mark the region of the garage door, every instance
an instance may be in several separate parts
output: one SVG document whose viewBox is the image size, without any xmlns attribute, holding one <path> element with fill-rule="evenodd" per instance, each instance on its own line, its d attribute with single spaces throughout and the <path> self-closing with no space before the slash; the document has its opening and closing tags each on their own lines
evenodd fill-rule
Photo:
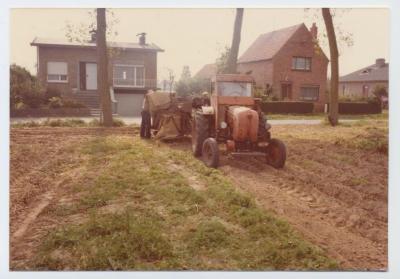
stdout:
<svg viewBox="0 0 400 279">
<path fill-rule="evenodd" d="M 139 116 L 141 115 L 142 105 L 144 97 L 144 94 L 133 94 L 115 93 L 115 98 L 117 102 L 117 114 L 121 116 Z"/>
</svg>

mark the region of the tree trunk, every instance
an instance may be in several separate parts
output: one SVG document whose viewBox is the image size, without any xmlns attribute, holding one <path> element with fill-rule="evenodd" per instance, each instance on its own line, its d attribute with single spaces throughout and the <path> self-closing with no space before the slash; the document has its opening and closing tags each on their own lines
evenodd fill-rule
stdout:
<svg viewBox="0 0 400 279">
<path fill-rule="evenodd" d="M 237 8 L 236 11 L 236 16 L 234 24 L 234 29 L 232 43 L 227 63 L 226 73 L 228 73 L 232 74 L 236 73 L 237 61 L 238 54 L 241 37 L 241 35 L 242 21 L 244 8 Z"/>
<path fill-rule="evenodd" d="M 326 27 L 329 44 L 330 53 L 331 75 L 330 89 L 329 102 L 329 113 L 328 117 L 329 121 L 332 126 L 336 126 L 338 123 L 339 114 L 338 111 L 338 89 L 339 75 L 339 71 L 338 50 L 336 37 L 331 14 L 329 8 L 322 8 L 322 13 Z"/>
<path fill-rule="evenodd" d="M 113 126 L 112 112 L 111 103 L 110 92 L 108 84 L 108 60 L 106 40 L 106 13 L 105 8 L 97 8 L 97 28 L 96 35 L 97 57 L 97 83 L 98 91 L 100 96 L 102 112 L 102 122 L 104 126 L 109 127 Z"/>
</svg>

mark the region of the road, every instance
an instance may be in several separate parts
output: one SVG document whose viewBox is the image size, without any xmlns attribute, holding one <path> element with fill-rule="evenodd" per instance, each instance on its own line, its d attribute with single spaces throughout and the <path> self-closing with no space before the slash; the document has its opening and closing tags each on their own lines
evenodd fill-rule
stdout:
<svg viewBox="0 0 400 279">
<path fill-rule="evenodd" d="M 317 125 L 322 123 L 324 121 L 321 119 L 282 119 L 280 120 L 267 120 L 272 125 Z M 21 123 L 33 121 L 40 122 L 44 121 L 48 119 L 80 119 L 86 121 L 84 122 L 89 122 L 95 119 L 98 119 L 98 117 L 53 117 L 31 118 L 28 117 L 24 118 L 11 118 L 10 121 L 11 124 Z M 134 124 L 140 125 L 141 117 L 119 117 L 121 116 L 115 118 L 121 119 L 125 123 L 129 125 Z M 357 121 L 356 119 L 344 119 L 339 121 L 347 123 Z"/>
</svg>

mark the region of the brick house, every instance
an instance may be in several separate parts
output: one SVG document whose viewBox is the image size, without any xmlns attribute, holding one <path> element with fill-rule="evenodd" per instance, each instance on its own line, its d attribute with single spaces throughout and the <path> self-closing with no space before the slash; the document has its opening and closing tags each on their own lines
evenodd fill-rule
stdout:
<svg viewBox="0 0 400 279">
<path fill-rule="evenodd" d="M 37 47 L 37 77 L 46 89 L 59 91 L 63 97 L 73 99 L 85 104 L 94 111 L 99 110 L 99 94 L 97 90 L 96 38 L 92 35 L 92 40 L 87 42 L 70 42 L 66 40 L 35 38 L 31 45 Z M 108 46 L 111 52 L 108 71 L 111 96 L 114 113 L 125 116 L 140 116 L 144 94 L 150 89 L 157 89 L 157 53 L 164 51 L 155 44 L 147 44 L 145 40 L 145 34 L 141 34 L 137 43 L 108 42 Z"/>
<path fill-rule="evenodd" d="M 205 64 L 194 76 L 194 78 L 199 79 L 204 79 L 211 80 L 211 78 L 217 74 L 217 67 L 215 63 L 211 63 L 209 64 Z"/>
<path fill-rule="evenodd" d="M 317 35 L 317 28 L 315 22 L 309 31 L 304 23 L 260 35 L 246 51 L 239 57 L 237 70 L 241 73 L 248 73 L 253 77 L 258 87 L 272 90 L 272 94 L 282 100 L 305 101 L 314 102 L 314 107 L 315 111 L 323 111 L 326 101 L 327 67 L 329 60 L 323 52 L 315 42 Z"/>
<path fill-rule="evenodd" d="M 389 64 L 385 62 L 385 59 L 381 58 L 377 58 L 375 63 L 371 65 L 358 70 L 346 75 L 339 78 L 339 96 L 343 97 L 358 98 L 364 98 L 373 97 L 373 91 L 376 86 L 384 86 L 388 92 L 389 74 Z"/>
</svg>

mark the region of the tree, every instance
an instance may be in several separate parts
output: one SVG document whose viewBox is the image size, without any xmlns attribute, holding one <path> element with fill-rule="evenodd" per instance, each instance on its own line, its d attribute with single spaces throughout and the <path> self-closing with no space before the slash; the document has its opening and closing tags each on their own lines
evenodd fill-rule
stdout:
<svg viewBox="0 0 400 279">
<path fill-rule="evenodd" d="M 227 68 L 228 62 L 228 58 L 230 55 L 230 48 L 226 46 L 224 50 L 220 55 L 221 56 L 217 58 L 215 63 L 217 68 L 217 73 L 219 74 L 228 72 Z"/>
<path fill-rule="evenodd" d="M 210 81 L 206 79 L 193 78 L 190 78 L 186 79 L 182 79 L 177 82 L 175 86 L 175 90 L 178 96 L 182 96 L 183 97 L 193 95 L 198 95 L 205 91 L 209 91 L 210 89 Z"/>
<path fill-rule="evenodd" d="M 76 25 L 69 22 L 66 23 L 65 31 L 65 35 L 70 42 L 74 41 L 79 43 L 96 42 L 97 46 L 98 63 L 101 61 L 98 59 L 102 57 L 105 59 L 106 73 L 108 72 L 108 59 L 119 55 L 119 50 L 115 48 L 106 48 L 106 37 L 117 36 L 118 32 L 115 29 L 115 25 L 119 23 L 119 21 L 115 16 L 112 10 L 108 9 L 93 9 L 88 12 L 88 16 L 90 19 L 90 24 L 87 25 L 83 23 Z M 112 124 L 112 115 L 111 100 L 109 94 L 109 90 L 108 73 L 107 75 L 107 79 L 100 80 L 100 65 L 97 64 L 98 68 L 98 73 L 97 77 L 98 83 L 98 89 L 102 113 L 101 115 L 102 119 L 100 119 L 104 126 L 108 126 L 110 119 Z M 101 16 L 104 20 L 103 25 L 104 23 L 104 43 L 106 54 L 105 56 L 103 50 L 102 53 L 99 57 L 98 40 L 100 35 L 99 32 L 99 10 L 103 10 Z M 106 109 L 103 102 L 103 101 L 110 105 Z M 88 36 L 91 32 L 93 36 L 88 41 Z M 101 86 L 106 86 L 107 90 L 103 92 L 104 88 L 102 90 Z M 109 19 L 106 23 L 106 14 Z M 103 94 L 107 94 L 109 96 L 103 96 Z M 105 84 L 101 85 L 100 82 Z"/>
<path fill-rule="evenodd" d="M 336 36 L 334 27 L 331 13 L 329 8 L 322 8 L 322 14 L 325 24 L 328 38 L 330 54 L 331 74 L 330 88 L 329 103 L 329 111 L 328 120 L 332 126 L 336 126 L 338 123 L 339 114 L 338 111 L 338 94 L 339 72 L 338 50 Z"/>
<path fill-rule="evenodd" d="M 105 8 L 97 8 L 97 22 L 96 39 L 97 61 L 97 79 L 98 89 L 100 97 L 102 109 L 103 126 L 110 127 L 114 124 L 113 123 L 111 104 L 111 100 L 109 91 L 108 80 L 108 58 L 106 42 L 106 13 Z"/>
<path fill-rule="evenodd" d="M 172 92 L 173 87 L 174 83 L 175 76 L 173 70 L 169 68 L 167 68 L 169 79 L 169 92 Z"/>
<path fill-rule="evenodd" d="M 190 69 L 188 65 L 184 65 L 186 66 L 183 66 L 183 68 L 180 80 L 187 80 L 191 78 L 191 74 Z"/>
<path fill-rule="evenodd" d="M 234 28 L 232 42 L 227 62 L 226 73 L 230 73 L 232 74 L 236 73 L 237 61 L 238 54 L 241 37 L 241 33 L 243 14 L 244 9 L 242 8 L 237 8 L 236 11 L 236 15 L 234 24 Z"/>
</svg>

